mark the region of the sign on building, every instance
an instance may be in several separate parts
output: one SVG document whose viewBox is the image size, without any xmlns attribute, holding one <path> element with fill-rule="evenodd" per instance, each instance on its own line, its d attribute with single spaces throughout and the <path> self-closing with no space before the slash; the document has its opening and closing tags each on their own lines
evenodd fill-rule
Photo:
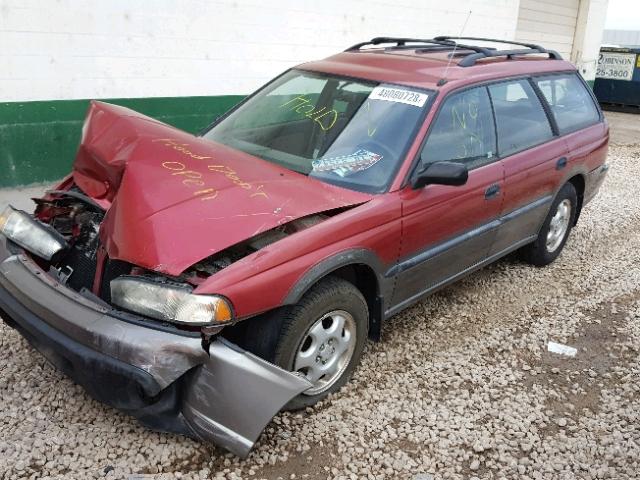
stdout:
<svg viewBox="0 0 640 480">
<path fill-rule="evenodd" d="M 636 53 L 630 53 L 606 52 L 600 52 L 598 60 L 598 64 L 596 74 L 596 78 L 631 81 L 636 63 Z"/>
</svg>

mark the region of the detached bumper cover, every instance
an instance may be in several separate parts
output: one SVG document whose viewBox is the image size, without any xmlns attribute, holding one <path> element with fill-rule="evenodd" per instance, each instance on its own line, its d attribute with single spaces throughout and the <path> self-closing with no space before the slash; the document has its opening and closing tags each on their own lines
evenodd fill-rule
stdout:
<svg viewBox="0 0 640 480">
<path fill-rule="evenodd" d="M 132 415 L 145 425 L 156 430 L 173 432 L 216 443 L 241 456 L 246 456 L 268 422 L 290 399 L 311 386 L 306 380 L 267 362 L 221 339 L 212 342 L 208 352 L 203 349 L 200 338 L 150 328 L 122 320 L 111 315 L 112 311 L 82 296 L 55 281 L 15 246 L 10 252 L 5 238 L 0 234 L 0 316 L 20 333 L 55 366 L 83 387 L 96 399 Z"/>
</svg>

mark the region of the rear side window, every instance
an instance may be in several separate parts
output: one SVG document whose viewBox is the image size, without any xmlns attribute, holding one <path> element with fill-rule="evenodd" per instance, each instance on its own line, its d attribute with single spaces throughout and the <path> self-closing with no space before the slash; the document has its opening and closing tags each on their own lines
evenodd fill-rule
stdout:
<svg viewBox="0 0 640 480">
<path fill-rule="evenodd" d="M 440 161 L 451 161 L 463 163 L 470 169 L 475 168 L 493 162 L 496 158 L 496 148 L 495 131 L 489 98 L 485 87 L 479 87 L 452 94 L 445 100 L 438 114 L 424 147 L 422 158 L 424 163 L 432 163 Z"/>
<path fill-rule="evenodd" d="M 498 136 L 498 149 L 501 156 L 506 156 L 545 142 L 554 136 L 546 114 L 533 88 L 527 80 L 516 80 L 488 86 L 495 113 Z"/>
<path fill-rule="evenodd" d="M 535 81 L 549 104 L 561 134 L 583 128 L 599 121 L 599 114 L 591 96 L 584 85 L 575 74 L 567 74 L 535 78 Z"/>
</svg>

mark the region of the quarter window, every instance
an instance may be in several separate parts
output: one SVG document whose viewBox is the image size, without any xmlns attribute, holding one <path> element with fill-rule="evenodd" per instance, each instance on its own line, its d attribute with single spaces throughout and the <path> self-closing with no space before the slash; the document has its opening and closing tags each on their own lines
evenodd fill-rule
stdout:
<svg viewBox="0 0 640 480">
<path fill-rule="evenodd" d="M 527 80 L 512 81 L 488 86 L 495 113 L 498 136 L 498 149 L 501 156 L 506 156 L 542 143 L 552 138 L 553 133 L 546 114 L 539 100 L 532 87 Z"/>
<path fill-rule="evenodd" d="M 599 115 L 591 96 L 584 85 L 574 73 L 565 75 L 556 75 L 536 78 L 535 81 L 549 104 L 561 134 L 579 129 L 595 123 L 599 121 Z"/>
<path fill-rule="evenodd" d="M 486 88 L 479 87 L 453 94 L 445 100 L 440 110 L 424 147 L 422 158 L 423 163 L 432 163 L 440 161 L 451 161 L 463 163 L 470 169 L 475 168 L 493 162 L 496 158 L 496 150 L 495 129 L 491 112 L 491 107 Z"/>
</svg>

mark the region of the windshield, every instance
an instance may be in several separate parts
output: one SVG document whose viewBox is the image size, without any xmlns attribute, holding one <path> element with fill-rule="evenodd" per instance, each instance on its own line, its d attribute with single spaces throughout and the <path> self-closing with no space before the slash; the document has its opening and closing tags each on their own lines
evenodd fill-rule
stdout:
<svg viewBox="0 0 640 480">
<path fill-rule="evenodd" d="M 388 187 L 418 126 L 430 93 L 417 89 L 297 70 L 292 70 L 278 78 L 245 102 L 206 133 L 204 137 L 326 182 L 365 192 L 381 192 Z"/>
</svg>

